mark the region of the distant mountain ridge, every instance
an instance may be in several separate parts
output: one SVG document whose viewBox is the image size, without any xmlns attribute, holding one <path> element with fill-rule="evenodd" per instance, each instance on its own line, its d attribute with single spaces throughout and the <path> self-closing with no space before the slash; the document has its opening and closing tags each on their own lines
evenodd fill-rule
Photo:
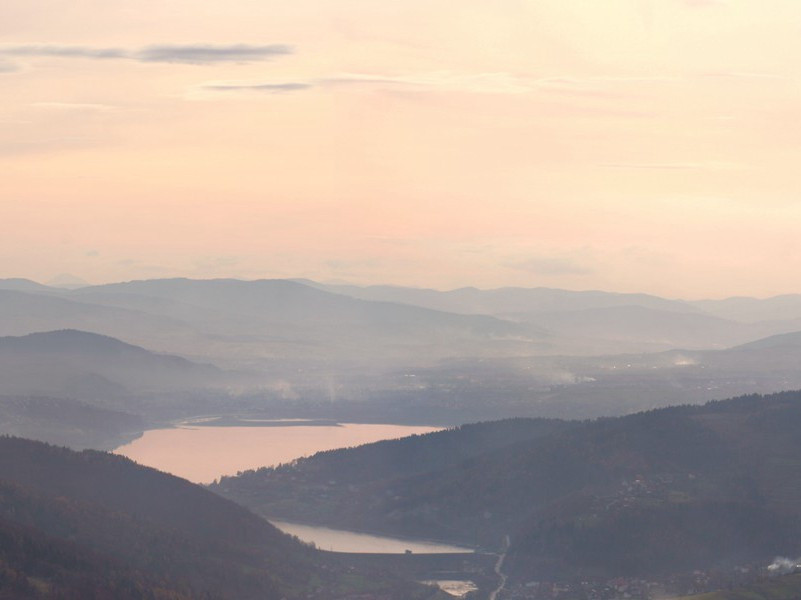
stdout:
<svg viewBox="0 0 801 600">
<path fill-rule="evenodd" d="M 103 407 L 163 419 L 230 410 L 253 411 L 276 410 L 280 415 L 404 421 L 423 418 L 437 424 L 454 424 L 496 417 L 552 415 L 565 418 L 620 414 L 683 401 L 698 402 L 750 392 L 766 393 L 801 386 L 792 348 L 783 354 L 767 347 L 727 350 L 775 335 L 801 330 L 801 320 L 765 320 L 754 323 L 727 320 L 693 303 L 637 294 L 513 288 L 494 290 L 463 289 L 446 292 L 379 286 L 364 288 L 284 280 L 198 280 L 178 278 L 136 281 L 64 290 L 13 280 L 6 285 L 25 287 L 26 291 L 0 289 L 0 336 L 67 329 L 106 335 L 159 354 L 162 358 L 154 363 L 131 354 L 128 368 L 111 367 L 101 351 L 93 366 L 76 364 L 80 343 L 72 347 L 73 359 L 36 367 L 47 376 L 23 378 L 26 371 L 19 359 L 6 358 L 8 378 L 0 381 L 0 394 L 66 396 L 86 401 L 150 396 L 146 406 L 115 404 Z M 226 371 L 224 377 L 183 369 L 177 361 L 168 369 L 166 355 L 180 356 L 195 363 L 216 365 Z M 774 301 L 793 304 L 792 296 Z M 502 311 L 496 314 L 472 314 L 478 311 Z M 191 388 L 193 396 L 176 397 Z M 168 391 L 170 398 L 153 397 Z"/>
<path fill-rule="evenodd" d="M 16 337 L 0 337 L 0 394 L 67 395 L 90 400 L 113 399 L 144 390 L 190 389 L 224 383 L 227 374 L 213 366 L 193 363 L 181 357 L 157 354 L 110 337 L 77 330 L 62 330 L 50 332 L 42 332 Z"/>
<path fill-rule="evenodd" d="M 91 354 L 101 357 L 106 357 L 125 354 L 141 358 L 157 356 L 138 346 L 126 343 L 110 336 L 72 329 L 63 329 L 47 332 L 37 332 L 21 336 L 8 336 L 0 337 L 0 352 L 53 352 L 57 353 L 67 351 L 72 353 Z M 177 357 L 171 357 L 171 360 L 176 360 L 188 365 L 190 361 Z"/>
<path fill-rule="evenodd" d="M 7 278 L 3 279 L 0 279 L 0 290 L 38 292 L 58 291 L 56 289 L 29 279 L 21 278 Z"/>
<path fill-rule="evenodd" d="M 602 291 L 575 291 L 547 288 L 508 287 L 492 289 L 483 289 L 468 287 L 445 291 L 431 289 L 381 285 L 361 286 L 338 284 L 324 284 L 301 279 L 296 281 L 321 289 L 367 300 L 401 302 L 455 313 L 501 315 L 512 313 L 570 311 L 591 308 L 606 308 L 618 306 L 636 306 L 678 312 L 699 312 L 697 308 L 685 301 L 666 299 L 647 294 L 606 292 Z"/>
<path fill-rule="evenodd" d="M 204 280 L 179 278 L 134 281 L 83 287 L 72 292 L 17 279 L 0 282 L 0 334 L 20 334 L 40 330 L 67 328 L 94 331 L 172 353 L 223 358 L 233 352 L 244 361 L 248 355 L 299 358 L 374 360 L 384 357 L 393 360 L 429 360 L 457 356 L 510 356 L 568 354 L 582 355 L 660 351 L 675 348 L 705 349 L 726 347 L 801 328 L 801 303 L 790 296 L 764 300 L 746 299 L 749 306 L 792 305 L 783 321 L 772 307 L 760 322 L 741 322 L 720 314 L 735 300 L 690 302 L 648 295 L 538 288 L 460 289 L 448 291 L 384 286 L 327 285 L 308 280 L 270 279 L 250 281 L 231 279 Z"/>
<path fill-rule="evenodd" d="M 549 342 L 547 334 L 535 327 L 515 323 L 487 315 L 461 315 L 395 302 L 361 300 L 287 280 L 197 280 L 179 279 L 137 281 L 85 288 L 77 291 L 73 297 L 90 297 L 93 302 L 102 302 L 105 295 L 113 302 L 149 297 L 172 301 L 216 313 L 216 317 L 209 315 L 203 323 L 191 322 L 196 329 L 204 327 L 210 333 L 244 336 L 254 340 L 261 335 L 265 346 L 280 355 L 296 357 L 300 351 L 307 356 L 328 356 L 332 353 L 341 357 L 368 358 L 387 356 L 444 356 L 458 352 L 483 353 L 498 347 L 498 351 L 506 353 L 527 348 L 537 351 Z"/>
</svg>

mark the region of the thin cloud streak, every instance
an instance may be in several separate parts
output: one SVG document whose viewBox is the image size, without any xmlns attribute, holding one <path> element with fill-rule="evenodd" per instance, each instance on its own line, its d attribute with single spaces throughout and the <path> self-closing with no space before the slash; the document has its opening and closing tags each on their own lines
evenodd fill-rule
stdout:
<svg viewBox="0 0 801 600">
<path fill-rule="evenodd" d="M 314 86 L 312 84 L 304 83 L 268 83 L 246 84 L 231 84 L 221 83 L 219 84 L 207 84 L 202 86 L 202 89 L 210 91 L 230 92 L 243 91 L 278 93 L 306 90 Z"/>
<path fill-rule="evenodd" d="M 421 91 L 437 91 L 484 94 L 524 94 L 542 91 L 549 92 L 553 91 L 580 94 L 605 93 L 603 87 L 625 84 L 660 83 L 677 81 L 675 77 L 560 77 L 538 78 L 521 76 L 505 72 L 461 73 L 446 71 L 401 75 L 378 75 L 358 73 L 345 73 L 299 82 L 209 82 L 195 88 L 204 91 L 223 92 L 276 91 L 298 91 L 323 87 L 368 86 L 380 86 L 403 87 Z"/>
<path fill-rule="evenodd" d="M 0 55 L 19 57 L 40 57 L 79 58 L 95 60 L 117 60 L 124 59 L 147 63 L 171 63 L 199 65 L 230 62 L 241 63 L 260 61 L 293 53 L 293 48 L 283 44 L 259 45 L 236 44 L 232 45 L 209 45 L 205 44 L 185 45 L 153 45 L 134 50 L 119 48 L 101 48 L 81 46 L 44 45 L 0 46 Z"/>
<path fill-rule="evenodd" d="M 9 61 L 4 60 L 0 59 L 0 73 L 11 73 L 16 72 L 20 70 L 19 66 Z"/>
<path fill-rule="evenodd" d="M 226 62 L 249 62 L 260 61 L 279 56 L 291 54 L 293 50 L 290 46 L 279 44 L 257 46 L 241 44 L 227 46 L 197 45 L 176 46 L 172 45 L 161 45 L 149 46 L 135 53 L 133 57 L 142 62 L 154 62 L 192 64 L 204 64 Z"/>
<path fill-rule="evenodd" d="M 603 168 L 618 169 L 651 170 L 733 170 L 740 168 L 739 166 L 731 163 L 719 162 L 699 162 L 697 163 L 604 163 L 597 165 Z"/>
</svg>

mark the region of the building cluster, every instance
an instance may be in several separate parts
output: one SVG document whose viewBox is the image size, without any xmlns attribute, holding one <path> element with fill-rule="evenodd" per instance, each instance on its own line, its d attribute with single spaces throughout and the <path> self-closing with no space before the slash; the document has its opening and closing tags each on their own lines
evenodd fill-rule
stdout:
<svg viewBox="0 0 801 600">
<path fill-rule="evenodd" d="M 508 586 L 497 600 L 656 600 L 704 593 L 748 585 L 767 578 L 769 573 L 764 566 L 751 565 L 738 567 L 731 570 L 698 570 L 690 573 L 673 575 L 653 581 L 636 578 L 619 577 L 609 580 L 587 580 L 568 582 L 531 581 L 520 584 Z"/>
</svg>

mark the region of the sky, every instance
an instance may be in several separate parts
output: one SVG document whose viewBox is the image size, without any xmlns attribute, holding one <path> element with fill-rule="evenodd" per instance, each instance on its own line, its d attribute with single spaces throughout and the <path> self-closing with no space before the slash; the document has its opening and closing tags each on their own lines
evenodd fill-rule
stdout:
<svg viewBox="0 0 801 600">
<path fill-rule="evenodd" d="M 645 292 L 683 298 L 801 293 L 801 3 L 797 0 L 366 0 L 4 0 L 0 5 L 0 277 L 26 277 L 45 282 L 66 272 L 92 283 L 173 276 L 259 278 L 294 277 L 439 288 L 522 286 Z"/>
</svg>

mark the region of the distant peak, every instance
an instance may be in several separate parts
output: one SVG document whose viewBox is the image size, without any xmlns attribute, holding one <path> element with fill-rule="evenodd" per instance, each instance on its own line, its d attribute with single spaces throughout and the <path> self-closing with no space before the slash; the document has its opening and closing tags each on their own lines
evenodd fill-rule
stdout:
<svg viewBox="0 0 801 600">
<path fill-rule="evenodd" d="M 68 273 L 64 273 L 56 276 L 48 281 L 47 285 L 58 288 L 73 289 L 90 286 L 90 283 L 74 275 Z"/>
</svg>

